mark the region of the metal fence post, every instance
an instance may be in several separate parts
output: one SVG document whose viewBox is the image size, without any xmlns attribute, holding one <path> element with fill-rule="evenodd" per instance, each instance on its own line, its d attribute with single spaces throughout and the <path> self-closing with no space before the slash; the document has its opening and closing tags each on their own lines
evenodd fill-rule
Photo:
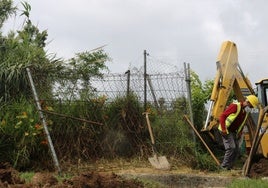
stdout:
<svg viewBox="0 0 268 188">
<path fill-rule="evenodd" d="M 127 74 L 127 97 L 129 97 L 130 91 L 130 70 L 128 70 L 124 73 Z"/>
<path fill-rule="evenodd" d="M 147 80 L 146 82 L 147 78 L 147 58 L 146 60 L 147 53 L 145 49 L 144 51 L 144 111 L 147 111 L 147 82 L 146 84 Z"/>
<path fill-rule="evenodd" d="M 42 123 L 44 127 L 45 134 L 46 134 L 50 150 L 51 151 L 54 163 L 55 166 L 58 171 L 59 174 L 61 171 L 58 160 L 53 144 L 49 133 L 46 120 L 44 114 L 43 116 L 41 105 L 40 105 L 38 97 L 34 84 L 31 74 L 30 69 L 28 68 L 26 68 L 27 73 L 30 83 L 34 97 L 38 110 L 40 119 L 41 119 Z"/>
<path fill-rule="evenodd" d="M 187 96 L 188 100 L 188 104 L 189 108 L 190 119 L 193 125 L 194 123 L 193 117 L 192 106 L 191 90 L 191 86 L 190 81 L 191 83 L 190 74 L 190 66 L 188 62 L 187 67 L 185 62 L 184 61 L 185 78 L 187 91 L 188 98 Z M 196 137 L 194 132 L 192 129 L 192 133 L 194 142 L 196 141 Z"/>
</svg>

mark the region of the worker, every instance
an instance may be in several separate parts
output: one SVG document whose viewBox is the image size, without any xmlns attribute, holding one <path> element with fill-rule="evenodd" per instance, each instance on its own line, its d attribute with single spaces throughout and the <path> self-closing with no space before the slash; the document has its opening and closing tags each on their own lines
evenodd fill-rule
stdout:
<svg viewBox="0 0 268 188">
<path fill-rule="evenodd" d="M 258 98 L 254 95 L 250 95 L 246 97 L 244 101 L 240 102 L 234 102 L 229 105 L 220 116 L 219 120 L 219 124 L 220 123 L 218 128 L 221 134 L 223 142 L 223 144 L 225 148 L 225 154 L 222 162 L 220 167 L 223 169 L 228 170 L 232 169 L 233 166 L 237 156 L 238 156 L 239 152 L 239 147 L 238 142 L 242 134 L 242 131 L 249 112 L 249 110 L 246 110 L 247 107 L 252 108 L 257 108 L 259 103 Z"/>
</svg>

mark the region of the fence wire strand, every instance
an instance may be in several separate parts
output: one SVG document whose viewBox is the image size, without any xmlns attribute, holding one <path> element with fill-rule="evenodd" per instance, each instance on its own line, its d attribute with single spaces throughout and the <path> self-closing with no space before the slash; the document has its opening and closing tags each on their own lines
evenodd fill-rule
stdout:
<svg viewBox="0 0 268 188">
<path fill-rule="evenodd" d="M 133 67 L 124 73 L 110 73 L 104 74 L 102 78 L 91 77 L 90 84 L 94 89 L 95 98 L 90 101 L 83 101 L 79 100 L 67 102 L 59 98 L 54 100 L 43 98 L 41 99 L 52 106 L 57 106 L 56 113 L 67 113 L 66 116 L 73 116 L 78 118 L 85 119 L 103 124 L 105 126 L 97 126 L 83 122 L 79 122 L 73 119 L 69 119 L 62 117 L 55 117 L 51 115 L 48 117 L 53 120 L 60 119 L 64 121 L 64 125 L 55 125 L 59 128 L 51 134 L 55 142 L 55 147 L 61 159 L 65 158 L 67 154 L 60 151 L 65 151 L 68 147 L 70 151 L 69 154 L 73 156 L 97 157 L 105 152 L 111 156 L 118 155 L 118 153 L 126 152 L 135 145 L 137 148 L 132 151 L 132 153 L 138 152 L 145 153 L 144 149 L 149 142 L 149 135 L 147 131 L 142 111 L 135 111 L 129 107 L 130 104 L 115 103 L 119 106 L 115 107 L 119 113 L 108 118 L 106 112 L 104 102 L 112 102 L 116 99 L 122 97 L 126 97 L 129 91 L 136 95 L 140 103 L 144 103 L 144 92 L 147 93 L 147 102 L 150 104 L 160 108 L 164 105 L 166 109 L 174 108 L 175 101 L 179 98 L 186 98 L 187 94 L 185 79 L 184 70 L 179 70 L 176 66 L 162 62 L 150 57 L 147 63 L 147 90 L 144 91 L 144 67 Z M 169 124 L 177 124 L 182 118 L 178 120 L 176 115 L 176 111 L 173 109 L 174 116 L 162 114 L 158 123 L 160 128 Z M 42 95 L 48 91 L 42 89 L 42 84 L 37 84 L 38 93 Z M 68 139 L 66 135 L 75 130 L 72 141 Z M 185 101 L 182 106 L 178 107 L 182 112 L 187 110 Z M 162 149 L 165 150 L 165 144 L 174 144 L 169 141 L 162 141 Z M 80 126 L 75 128 L 72 126 L 76 124 L 80 124 Z M 166 139 L 158 135 L 159 139 Z M 58 93 L 57 89 L 55 89 L 54 93 Z M 68 114 L 68 111 L 72 112 L 74 114 Z M 67 141 L 59 140 L 63 138 Z M 94 104 L 90 103 L 95 100 Z M 176 151 L 171 152 L 176 154 Z M 173 131 L 170 127 L 171 133 Z"/>
</svg>

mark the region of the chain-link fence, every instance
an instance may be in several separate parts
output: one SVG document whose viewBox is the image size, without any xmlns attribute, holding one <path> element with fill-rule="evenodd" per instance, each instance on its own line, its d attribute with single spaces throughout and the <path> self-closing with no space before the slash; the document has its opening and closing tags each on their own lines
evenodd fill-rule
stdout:
<svg viewBox="0 0 268 188">
<path fill-rule="evenodd" d="M 184 68 L 179 68 L 173 64 L 169 64 L 160 60 L 154 58 L 150 56 L 146 57 L 146 64 L 140 67 L 132 67 L 123 74 L 117 73 L 112 73 L 104 75 L 103 79 L 94 79 L 91 81 L 92 85 L 96 88 L 98 95 L 106 95 L 108 99 L 112 99 L 118 96 L 125 96 L 130 92 L 134 92 L 139 98 L 140 102 L 150 102 L 159 105 L 159 100 L 165 100 L 166 103 L 171 103 L 174 99 L 187 96 L 185 72 Z"/>
<path fill-rule="evenodd" d="M 134 70 L 129 70 L 124 74 L 105 74 L 102 79 L 93 79 L 92 82 L 93 87 L 95 87 L 98 96 L 106 95 L 108 100 L 112 100 L 119 96 L 126 96 L 131 92 L 135 93 L 138 97 L 143 104 L 146 96 L 146 102 L 153 103 L 157 108 L 160 104 L 164 100 L 167 105 L 168 105 L 177 98 L 184 97 L 186 96 L 186 90 L 185 79 L 184 75 L 180 72 L 167 73 L 147 74 L 146 81 L 147 87 L 145 91 L 144 84 L 144 73 L 133 69 Z"/>
<path fill-rule="evenodd" d="M 90 83 L 92 88 L 91 95 L 82 99 L 70 100 L 60 99 L 56 86 L 53 92 L 56 97 L 52 98 L 46 98 L 45 91 L 40 84 L 37 84 L 37 95 L 40 95 L 40 99 L 42 110 L 48 121 L 53 122 L 49 127 L 52 140 L 57 154 L 60 160 L 84 159 L 100 157 L 131 156 L 135 155 L 146 156 L 150 155 L 149 151 L 150 139 L 144 115 L 142 114 L 146 111 L 150 113 L 150 119 L 156 139 L 157 146 L 160 152 L 175 155 L 182 152 L 182 145 L 180 144 L 182 137 L 189 137 L 187 128 L 179 125 L 183 123 L 182 114 L 188 114 L 187 91 L 185 73 L 184 69 L 149 58 L 147 58 L 145 64 L 139 68 L 133 67 L 128 70 L 124 73 L 114 73 L 104 74 L 102 78 L 91 78 Z M 39 81 L 33 77 L 34 83 Z M 68 93 L 72 96 L 77 94 Z M 64 85 L 60 87 L 69 87 Z"/>
</svg>

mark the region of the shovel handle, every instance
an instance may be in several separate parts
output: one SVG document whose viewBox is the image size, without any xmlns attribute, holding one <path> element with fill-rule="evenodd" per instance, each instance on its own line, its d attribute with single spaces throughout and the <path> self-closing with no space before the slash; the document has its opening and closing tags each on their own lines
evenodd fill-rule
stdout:
<svg viewBox="0 0 268 188">
<path fill-rule="evenodd" d="M 146 118 L 146 120 L 149 132 L 152 144 L 153 144 L 154 146 L 155 142 L 152 130 L 150 123 L 150 122 L 148 114 L 150 113 L 147 112 L 142 113 L 145 114 Z"/>
<path fill-rule="evenodd" d="M 192 128 L 196 134 L 202 142 L 212 157 L 218 166 L 220 165 L 220 162 L 219 161 L 210 149 L 199 133 L 196 129 L 195 127 L 186 115 L 184 115 L 184 117 L 188 123 Z"/>
</svg>

